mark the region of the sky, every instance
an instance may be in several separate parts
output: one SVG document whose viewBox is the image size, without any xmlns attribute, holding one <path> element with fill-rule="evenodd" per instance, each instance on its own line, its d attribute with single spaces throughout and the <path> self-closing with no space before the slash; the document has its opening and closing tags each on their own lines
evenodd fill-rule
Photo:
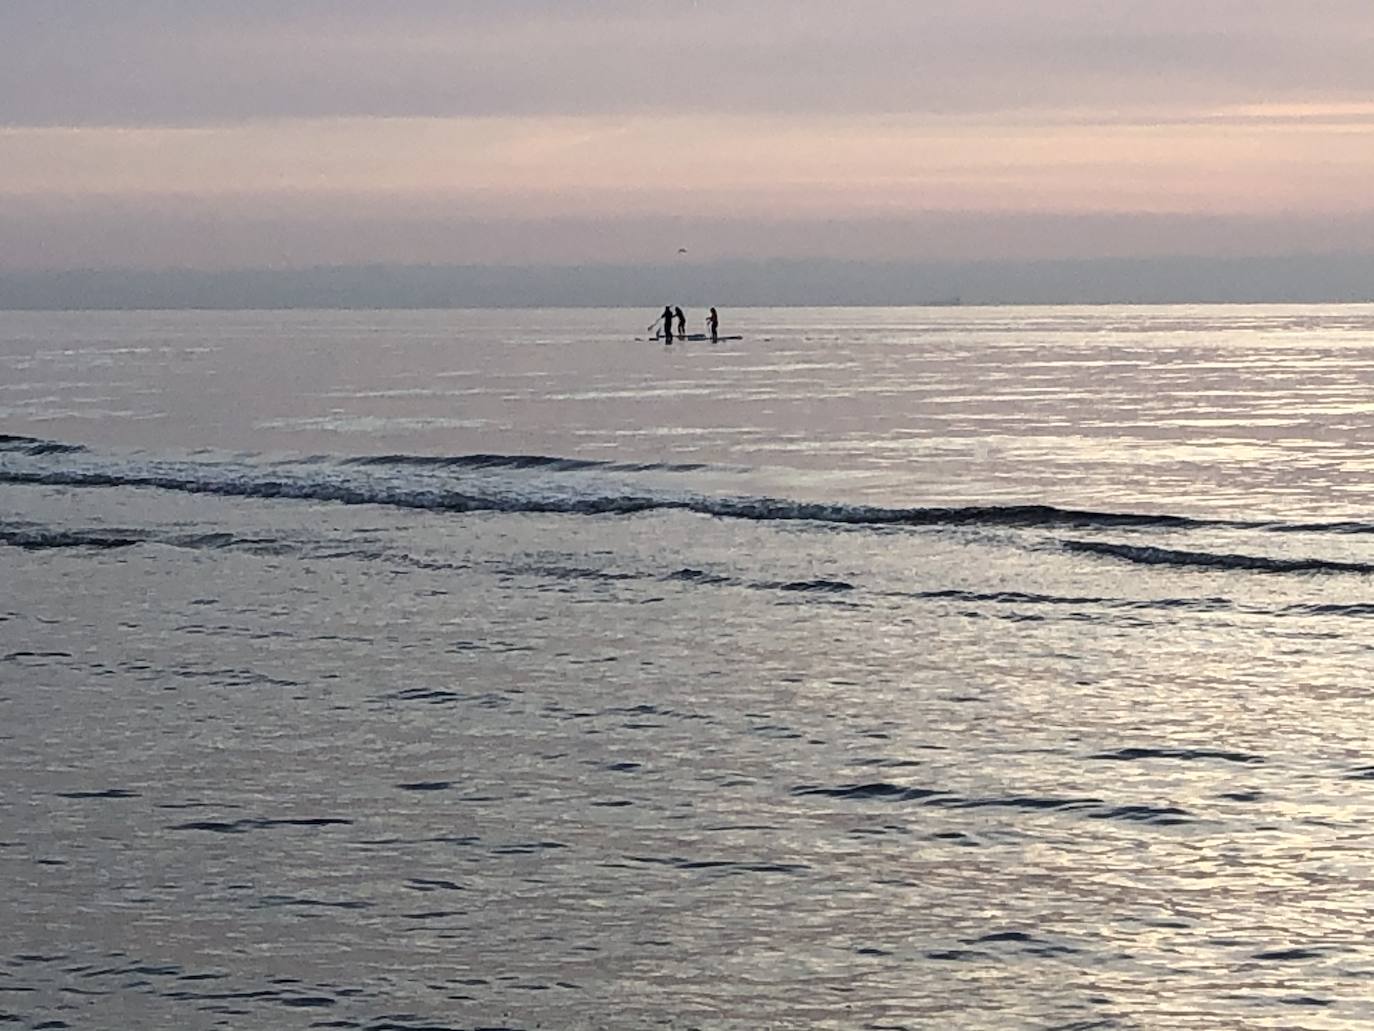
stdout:
<svg viewBox="0 0 1374 1031">
<path fill-rule="evenodd" d="M 1365 253 L 1374 249 L 1374 4 L 1366 0 L 602 0 L 5 0 L 0 5 L 0 269 L 300 267 L 335 264 L 626 264 L 660 260 L 815 259 L 916 262 Z"/>
</svg>

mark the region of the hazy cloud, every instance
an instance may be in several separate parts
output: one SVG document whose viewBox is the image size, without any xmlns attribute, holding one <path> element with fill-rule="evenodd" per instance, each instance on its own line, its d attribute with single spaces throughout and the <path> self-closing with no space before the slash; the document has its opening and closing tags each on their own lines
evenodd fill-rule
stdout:
<svg viewBox="0 0 1374 1031">
<path fill-rule="evenodd" d="M 653 113 L 825 112 L 842 113 L 1002 111 L 1029 108 L 1187 107 L 1277 100 L 1358 99 L 1374 95 L 1374 6 L 1364 1 L 1182 0 L 1044 0 L 1023 4 L 975 0 L 943 5 L 923 0 L 750 0 L 583 0 L 577 4 L 511 0 L 405 0 L 383 4 L 368 0 L 235 0 L 7 0 L 0 8 L 0 121 L 14 125 L 190 123 L 281 117 Z"/>
<path fill-rule="evenodd" d="M 1019 5 L 1000 0 L 728 0 L 5 0 L 0 5 L 0 252 L 8 266 L 127 262 L 141 264 L 308 263 L 381 260 L 630 260 L 678 237 L 715 256 L 867 255 L 905 260 L 953 247 L 967 258 L 1061 252 L 1067 240 L 1075 257 L 1164 249 L 1203 253 L 1211 243 L 1206 217 L 1239 227 L 1252 253 L 1350 246 L 1351 232 L 1374 208 L 1368 189 L 1374 162 L 1374 3 L 1358 0 L 1037 0 Z M 941 218 L 956 218 L 961 234 L 937 232 Z M 1037 235 L 1015 227 L 1058 225 Z"/>
</svg>

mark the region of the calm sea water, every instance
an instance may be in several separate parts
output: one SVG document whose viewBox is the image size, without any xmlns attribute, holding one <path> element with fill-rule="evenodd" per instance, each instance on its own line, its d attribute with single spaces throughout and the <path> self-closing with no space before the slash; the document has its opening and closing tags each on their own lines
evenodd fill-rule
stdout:
<svg viewBox="0 0 1374 1031">
<path fill-rule="evenodd" d="M 1374 306 L 725 311 L 734 342 L 663 345 L 641 339 L 654 311 L 0 314 L 0 1024 L 22 1028 L 682 1028 L 1368 1028 L 1374 1021 L 1374 741 L 1370 718 L 1374 661 Z"/>
</svg>

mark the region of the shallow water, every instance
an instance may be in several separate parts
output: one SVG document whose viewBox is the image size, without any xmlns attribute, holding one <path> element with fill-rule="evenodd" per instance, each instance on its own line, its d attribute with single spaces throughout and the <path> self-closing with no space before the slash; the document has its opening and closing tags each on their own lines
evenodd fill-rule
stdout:
<svg viewBox="0 0 1374 1031">
<path fill-rule="evenodd" d="M 0 1020 L 21 1027 L 691 1028 L 1355 1028 L 1370 1024 L 1370 742 L 1367 727 L 1374 532 L 1365 444 L 1374 429 L 1374 307 L 754 311 L 723 314 L 740 343 L 663 346 L 633 339 L 652 312 L 549 312 L 9 314 L 0 329 L 0 655 Z"/>
</svg>

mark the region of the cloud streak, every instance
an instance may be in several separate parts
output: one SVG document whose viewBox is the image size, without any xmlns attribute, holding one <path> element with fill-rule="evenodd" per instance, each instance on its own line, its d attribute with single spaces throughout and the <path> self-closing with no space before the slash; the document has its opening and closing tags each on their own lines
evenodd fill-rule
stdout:
<svg viewBox="0 0 1374 1031">
<path fill-rule="evenodd" d="M 302 194 L 368 193 L 445 198 L 460 208 L 511 215 L 668 210 L 684 215 L 808 213 L 850 215 L 896 210 L 995 210 L 1037 208 L 1063 211 L 1260 212 L 1279 206 L 1338 211 L 1366 206 L 1373 108 L 1318 108 L 1279 113 L 1215 111 L 1173 123 L 1060 119 L 1053 121 L 894 117 L 589 117 L 291 120 L 202 128 L 81 128 L 0 130 L 0 192 L 13 195 Z M 662 146 L 664 137 L 699 142 L 680 148 Z"/>
<path fill-rule="evenodd" d="M 1374 7 L 1364 2 L 1232 2 L 1045 0 L 1023 6 L 972 0 L 955 5 L 872 0 L 839 6 L 826 0 L 754 0 L 750 3 L 588 0 L 574 5 L 511 0 L 377 3 L 357 1 L 219 4 L 208 0 L 9 0 L 0 10 L 0 121 L 13 125 L 175 124 L 291 117 L 787 113 L 1000 112 L 1027 109 L 1150 107 L 1158 111 L 1276 100 L 1366 99 L 1374 94 Z"/>
</svg>

